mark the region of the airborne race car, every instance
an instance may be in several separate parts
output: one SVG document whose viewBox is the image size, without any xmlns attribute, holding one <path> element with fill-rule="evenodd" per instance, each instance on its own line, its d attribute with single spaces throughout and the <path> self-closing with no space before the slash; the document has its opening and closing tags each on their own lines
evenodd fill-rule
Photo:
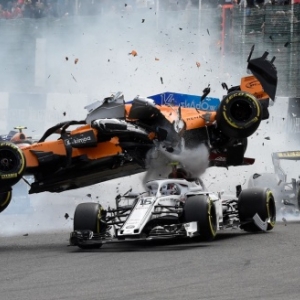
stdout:
<svg viewBox="0 0 300 300">
<path fill-rule="evenodd" d="M 281 164 L 281 161 L 300 161 L 300 151 L 284 151 L 282 152 L 276 152 L 272 153 L 272 160 L 274 168 L 274 173 L 256 173 L 251 176 L 248 182 L 248 187 L 269 187 L 272 191 L 274 195 L 275 200 L 278 213 L 285 214 L 290 214 L 299 215 L 300 205 L 300 180 L 292 177 L 290 181 L 287 180 L 287 174 L 284 170 Z M 293 166 L 293 171 L 295 168 Z"/>
<path fill-rule="evenodd" d="M 103 243 L 112 242 L 118 240 L 152 240 L 159 239 L 193 237 L 199 236 L 206 240 L 213 240 L 219 230 L 238 227 L 248 232 L 253 232 L 273 230 L 276 220 L 276 211 L 273 193 L 268 188 L 257 188 L 241 190 L 240 186 L 237 187 L 237 196 L 230 199 L 223 199 L 221 195 L 205 191 L 199 184 L 182 179 L 172 179 L 152 180 L 146 183 L 146 192 L 135 194 L 130 191 L 121 196 L 116 196 L 116 208 L 106 210 L 98 203 L 82 203 L 77 206 L 74 215 L 74 229 L 70 236 L 70 244 L 84 249 L 101 247 Z"/>
<path fill-rule="evenodd" d="M 254 75 L 243 77 L 240 85 L 230 88 L 216 109 L 208 109 L 198 108 L 203 102 L 209 91 L 205 89 L 203 96 L 195 96 L 172 93 L 173 104 L 158 104 L 160 100 L 165 98 L 166 93 L 144 98 L 138 97 L 130 103 L 125 103 L 123 96 L 119 94 L 107 98 L 87 106 L 88 114 L 85 120 L 79 121 L 68 121 L 60 123 L 48 129 L 38 141 L 28 146 L 20 148 L 9 142 L 0 142 L 0 213 L 7 207 L 11 199 L 11 187 L 17 183 L 23 176 L 32 175 L 35 179 L 30 185 L 29 193 L 52 192 L 61 192 L 91 185 L 112 179 L 139 173 L 146 170 L 146 157 L 149 150 L 158 149 L 167 153 L 174 152 L 180 155 L 183 147 L 191 149 L 203 144 L 207 147 L 210 155 L 210 165 L 224 166 L 252 164 L 255 160 L 243 157 L 247 147 L 247 138 L 257 130 L 261 121 L 269 117 L 268 107 L 270 98 L 275 99 L 277 83 L 277 72 L 273 63 L 275 58 L 267 60 L 267 51 L 262 57 L 251 59 L 252 49 L 248 61 L 248 68 Z M 186 100 L 192 98 L 198 101 L 194 107 L 184 107 Z M 53 139 L 54 134 L 59 134 L 59 138 Z M 70 129 L 74 125 L 79 127 Z"/>
</svg>

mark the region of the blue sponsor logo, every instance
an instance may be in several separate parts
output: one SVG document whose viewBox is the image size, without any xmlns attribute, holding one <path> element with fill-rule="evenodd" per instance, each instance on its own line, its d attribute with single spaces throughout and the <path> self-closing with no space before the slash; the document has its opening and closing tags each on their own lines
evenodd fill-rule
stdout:
<svg viewBox="0 0 300 300">
<path fill-rule="evenodd" d="M 201 101 L 201 96 L 197 95 L 193 95 L 176 93 L 167 92 L 165 93 L 150 96 L 146 97 L 154 100 L 155 104 L 160 105 L 164 105 L 177 106 L 195 108 L 200 110 L 211 111 L 216 111 L 220 104 L 220 99 L 216 98 L 208 97 Z"/>
</svg>

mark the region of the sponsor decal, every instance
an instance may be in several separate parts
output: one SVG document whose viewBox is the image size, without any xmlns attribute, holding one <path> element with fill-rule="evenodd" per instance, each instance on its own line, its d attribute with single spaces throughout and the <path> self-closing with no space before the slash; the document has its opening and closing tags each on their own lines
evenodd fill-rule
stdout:
<svg viewBox="0 0 300 300">
<path fill-rule="evenodd" d="M 70 145 L 75 148 L 81 148 L 88 147 L 92 147 L 97 145 L 97 141 L 92 130 L 82 133 L 76 134 L 66 139 L 66 145 Z"/>
<path fill-rule="evenodd" d="M 4 143 L 0 143 L 1 146 L 6 146 L 15 147 L 17 146 L 12 146 L 14 145 L 10 142 L 2 142 Z"/>
<path fill-rule="evenodd" d="M 131 229 L 135 227 L 134 225 L 130 225 L 125 227 L 127 229 Z"/>
<path fill-rule="evenodd" d="M 178 93 L 173 93 L 168 92 L 160 94 L 159 94 L 147 97 L 149 98 L 153 100 L 154 100 L 155 104 L 161 105 L 178 106 L 189 108 L 195 108 L 200 110 L 213 111 L 214 111 L 219 107 L 220 103 L 220 99 L 211 97 L 206 97 L 205 99 L 201 100 L 201 96 L 197 95 L 182 94 Z"/>
<path fill-rule="evenodd" d="M 17 173 L 11 173 L 13 174 L 9 174 L 1 175 L 1 179 L 7 179 L 16 178 L 17 177 Z"/>
<path fill-rule="evenodd" d="M 187 121 L 190 121 L 196 119 L 203 119 L 207 122 L 210 122 L 211 113 L 207 113 L 200 115 L 200 114 L 196 116 L 187 118 Z"/>
<path fill-rule="evenodd" d="M 78 144 L 76 143 L 80 144 L 87 143 L 85 142 L 91 141 L 91 137 L 87 136 L 89 137 L 77 138 L 78 139 L 74 138 L 73 137 L 72 143 L 74 144 Z"/>
<path fill-rule="evenodd" d="M 142 205 L 143 206 L 152 204 L 152 200 L 154 199 L 151 198 L 142 198 L 140 201 L 140 205 Z"/>
<path fill-rule="evenodd" d="M 175 103 L 175 101 L 174 94 L 166 94 L 162 95 L 162 103 L 165 105 L 174 105 Z"/>
<path fill-rule="evenodd" d="M 254 80 L 246 84 L 246 87 L 250 89 L 257 87 L 255 86 L 260 86 L 261 85 L 259 81 L 258 80 Z"/>
</svg>

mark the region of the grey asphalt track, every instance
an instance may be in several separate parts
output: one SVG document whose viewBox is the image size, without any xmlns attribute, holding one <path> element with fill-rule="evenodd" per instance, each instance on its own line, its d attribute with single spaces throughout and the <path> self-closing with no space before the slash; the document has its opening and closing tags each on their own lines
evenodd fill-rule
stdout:
<svg viewBox="0 0 300 300">
<path fill-rule="evenodd" d="M 288 222 L 286 226 L 282 223 L 277 224 L 273 232 L 254 234 L 248 234 L 238 230 L 225 231 L 219 234 L 216 240 L 212 242 L 197 241 L 120 243 L 106 244 L 99 250 L 84 251 L 77 248 L 68 246 L 68 233 L 63 232 L 40 235 L 32 234 L 0 238 L 0 300 L 31 300 L 70 299 L 74 300 L 93 299 L 152 300 L 165 299 L 179 300 L 218 299 L 253 299 L 292 300 L 299 299 L 300 289 L 300 252 L 300 222 Z"/>
</svg>

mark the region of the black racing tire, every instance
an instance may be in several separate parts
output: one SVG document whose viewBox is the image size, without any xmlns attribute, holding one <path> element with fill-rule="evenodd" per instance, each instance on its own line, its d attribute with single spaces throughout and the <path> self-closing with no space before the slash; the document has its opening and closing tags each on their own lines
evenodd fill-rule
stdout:
<svg viewBox="0 0 300 300">
<path fill-rule="evenodd" d="M 8 206 L 11 202 L 12 197 L 12 193 L 11 189 L 9 190 L 4 192 L 0 192 L 0 213 L 4 211 Z"/>
<path fill-rule="evenodd" d="M 267 229 L 268 231 L 273 229 L 275 225 L 276 221 L 276 207 L 274 198 L 273 194 L 269 188 L 253 188 L 249 189 L 242 190 L 238 198 L 238 209 L 239 217 L 241 224 L 241 229 L 248 232 L 257 232 L 262 230 L 257 227 L 253 221 L 253 218 L 256 213 L 258 214 L 262 221 L 267 222 Z"/>
<path fill-rule="evenodd" d="M 214 239 L 217 233 L 217 217 L 215 207 L 213 203 L 207 195 L 197 195 L 188 197 L 184 206 L 183 215 L 183 219 L 185 223 L 192 222 L 198 222 L 198 232 L 203 239 L 207 241 Z"/>
<path fill-rule="evenodd" d="M 298 210 L 300 210 L 300 189 L 298 185 L 297 192 L 297 202 Z"/>
<path fill-rule="evenodd" d="M 261 105 L 259 101 L 256 97 L 249 93 L 241 91 L 233 91 L 224 97 L 217 111 L 216 118 L 217 126 L 223 133 L 225 135 L 232 138 L 247 138 L 255 132 L 259 126 L 262 119 L 263 113 Z"/>
<path fill-rule="evenodd" d="M 9 142 L 1 142 L 0 145 L 0 183 L 1 189 L 4 188 L 4 191 L 8 187 L 10 187 L 17 183 L 22 177 L 24 173 L 26 167 L 26 163 L 24 154 L 20 148 L 14 144 Z"/>
<path fill-rule="evenodd" d="M 73 227 L 74 231 L 90 230 L 94 233 L 100 233 L 102 229 L 100 226 L 100 222 L 102 211 L 102 206 L 98 203 L 89 202 L 85 203 L 82 203 L 77 206 L 75 210 L 73 223 Z M 86 245 L 82 244 L 78 245 L 79 248 L 84 249 L 92 249 L 99 248 L 103 245 L 101 243 L 97 244 L 88 244 Z"/>
<path fill-rule="evenodd" d="M 277 212 L 281 207 L 285 207 L 282 201 L 285 197 L 285 182 L 281 182 L 279 178 L 276 173 L 255 173 L 249 178 L 248 183 L 248 188 L 268 188 L 272 191 L 275 201 Z"/>
</svg>

